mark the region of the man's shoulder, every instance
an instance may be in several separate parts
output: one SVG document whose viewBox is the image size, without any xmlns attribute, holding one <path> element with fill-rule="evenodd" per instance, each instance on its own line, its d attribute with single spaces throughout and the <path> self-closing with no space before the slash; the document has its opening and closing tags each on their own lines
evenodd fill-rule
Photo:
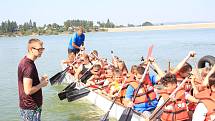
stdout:
<svg viewBox="0 0 215 121">
<path fill-rule="evenodd" d="M 23 68 L 26 67 L 30 67 L 34 66 L 34 65 L 33 61 L 29 59 L 25 56 L 25 57 L 20 60 L 19 67 Z"/>
</svg>

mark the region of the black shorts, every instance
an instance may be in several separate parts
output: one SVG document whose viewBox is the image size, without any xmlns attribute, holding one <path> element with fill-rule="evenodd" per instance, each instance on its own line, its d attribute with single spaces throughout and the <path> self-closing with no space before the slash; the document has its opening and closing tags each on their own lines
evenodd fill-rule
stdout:
<svg viewBox="0 0 215 121">
<path fill-rule="evenodd" d="M 77 54 L 80 50 L 78 49 L 68 49 L 68 54 L 71 53 Z"/>
</svg>

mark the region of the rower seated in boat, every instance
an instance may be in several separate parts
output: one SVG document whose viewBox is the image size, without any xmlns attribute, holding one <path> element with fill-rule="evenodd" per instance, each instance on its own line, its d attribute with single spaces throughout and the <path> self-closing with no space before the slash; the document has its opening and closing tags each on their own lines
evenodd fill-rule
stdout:
<svg viewBox="0 0 215 121">
<path fill-rule="evenodd" d="M 190 95 L 188 92 L 187 93 L 183 87 L 177 91 L 175 96 L 169 101 L 168 101 L 163 109 L 163 111 L 161 115 L 161 120 L 164 121 L 186 121 L 190 119 L 188 111 L 188 108 L 186 104 L 187 101 L 194 102 L 198 102 L 199 100 Z M 175 75 L 173 74 L 168 73 L 160 80 L 163 85 L 164 85 L 164 89 L 160 90 L 159 91 L 159 95 L 160 93 L 161 97 L 157 106 L 157 108 L 160 107 L 169 96 L 177 87 L 177 79 Z"/>
<path fill-rule="evenodd" d="M 215 71 L 209 78 L 209 88 L 197 94 L 195 97 L 200 100 L 198 105 L 197 106 L 193 115 L 193 117 L 192 121 L 214 121 L 215 119 Z"/>
<path fill-rule="evenodd" d="M 78 80 L 81 78 L 79 77 L 83 77 L 82 76 L 88 69 L 92 67 L 92 63 L 90 62 L 89 57 L 87 54 L 83 54 L 80 58 L 81 62 L 81 64 L 78 68 L 74 76 L 76 76 L 74 77 Z"/>
<path fill-rule="evenodd" d="M 97 88 L 102 87 L 102 86 L 104 82 L 101 83 L 102 80 L 104 80 L 104 76 L 101 72 L 101 65 L 97 64 L 96 63 L 90 71 L 91 75 L 87 80 L 86 83 L 88 85 L 94 85 L 89 87 L 92 88 Z"/>
<path fill-rule="evenodd" d="M 146 74 L 146 76 L 143 80 L 141 87 L 137 93 L 136 91 L 136 89 L 137 89 L 140 82 L 143 74 L 145 70 L 145 68 L 139 66 L 137 69 L 137 74 L 135 76 L 134 81 L 131 82 L 128 87 L 126 91 L 125 100 L 125 104 L 129 107 L 133 107 L 134 109 L 135 110 L 141 113 L 149 113 L 156 108 L 158 102 L 156 98 L 156 95 L 154 91 L 153 86 L 149 78 L 149 74 Z M 132 100 L 134 96 L 135 92 L 137 95 L 135 99 L 133 103 Z"/>
<path fill-rule="evenodd" d="M 115 97 L 117 93 L 120 89 L 122 85 L 123 79 L 124 79 L 122 75 L 122 74 L 119 69 L 116 69 L 114 72 L 113 80 L 112 84 L 111 82 L 109 86 L 110 86 L 109 98 L 110 97 Z"/>
</svg>

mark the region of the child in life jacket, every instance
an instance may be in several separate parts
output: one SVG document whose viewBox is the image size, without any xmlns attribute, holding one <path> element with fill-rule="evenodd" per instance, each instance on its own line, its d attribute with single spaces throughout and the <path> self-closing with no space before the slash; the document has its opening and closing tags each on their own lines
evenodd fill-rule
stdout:
<svg viewBox="0 0 215 121">
<path fill-rule="evenodd" d="M 132 81 L 136 81 L 134 80 L 136 73 L 137 75 L 137 70 L 138 66 L 136 65 L 132 65 L 131 68 L 130 72 L 127 74 L 127 77 L 124 84 L 122 89 L 119 95 L 120 99 L 122 104 L 126 105 L 125 94 L 126 96 L 126 90 L 129 85 Z"/>
<path fill-rule="evenodd" d="M 214 121 L 215 119 L 215 66 L 214 66 L 208 74 L 209 76 L 208 82 L 209 86 L 209 88 L 204 90 L 204 91 L 201 92 L 194 96 L 196 97 L 196 98 L 200 100 L 197 106 L 193 115 L 193 117 L 192 121 Z M 212 75 L 210 72 L 213 72 Z"/>
<path fill-rule="evenodd" d="M 120 70 L 118 69 L 116 69 L 114 73 L 113 80 L 113 81 L 114 82 L 110 83 L 109 87 L 110 85 L 110 89 L 109 96 L 111 97 L 115 97 L 115 93 L 116 95 L 117 93 L 120 89 L 124 80 L 124 79 Z"/>
<path fill-rule="evenodd" d="M 129 84 L 128 89 L 127 87 L 124 103 L 129 107 L 133 107 L 134 109 L 135 110 L 141 113 L 143 113 L 149 115 L 151 114 L 151 110 L 152 112 L 156 107 L 158 102 L 151 82 L 149 78 L 149 74 L 146 74 L 145 78 L 142 80 L 141 81 L 145 68 L 140 66 L 137 69 L 137 74 L 135 76 L 134 80 L 130 83 Z M 142 83 L 141 87 L 138 92 L 136 92 L 136 90 L 138 87 L 140 83 Z M 135 99 L 133 103 L 132 101 L 135 93 L 137 93 L 136 99 L 135 97 Z M 142 81 L 144 82 L 141 82 Z"/>
<path fill-rule="evenodd" d="M 200 101 L 196 99 L 187 92 L 185 91 L 183 87 L 178 91 L 177 91 L 175 96 L 174 97 L 174 98 L 167 102 L 164 108 L 163 107 L 163 112 L 160 117 L 162 121 L 185 121 L 189 120 L 188 107 L 187 109 L 186 101 L 188 100 L 192 102 L 196 102 Z M 177 80 L 175 75 L 169 73 L 162 77 L 160 81 L 164 85 L 164 89 L 160 90 L 159 91 L 159 95 L 160 93 L 161 97 L 157 106 L 158 106 L 157 108 L 163 104 L 164 102 L 169 96 L 177 87 Z"/>
<path fill-rule="evenodd" d="M 109 66 L 107 67 L 106 67 L 105 71 L 104 82 L 103 86 L 105 86 L 104 90 L 103 91 L 104 94 L 108 95 L 110 92 L 110 86 L 106 86 L 112 83 L 113 81 L 114 71 L 114 67 L 113 66 Z"/>
<path fill-rule="evenodd" d="M 95 64 L 92 69 L 93 70 L 90 70 L 91 75 L 89 79 L 88 79 L 86 84 L 88 85 L 92 85 L 89 87 L 94 88 L 99 88 L 100 87 L 101 89 L 104 82 L 102 80 L 104 79 L 101 73 L 101 66 L 99 64 Z"/>
</svg>

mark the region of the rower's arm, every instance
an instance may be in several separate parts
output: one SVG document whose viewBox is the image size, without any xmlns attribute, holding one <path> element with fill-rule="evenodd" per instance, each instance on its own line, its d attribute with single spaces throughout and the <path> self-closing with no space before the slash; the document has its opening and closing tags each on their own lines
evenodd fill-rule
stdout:
<svg viewBox="0 0 215 121">
<path fill-rule="evenodd" d="M 193 102 L 198 103 L 199 101 L 199 99 L 197 99 L 189 94 L 186 94 L 185 98 L 191 102 Z"/>
<path fill-rule="evenodd" d="M 129 106 L 127 107 L 132 107 L 132 102 L 133 104 L 132 100 L 132 97 L 135 95 L 133 94 L 135 90 L 134 89 L 131 85 L 129 85 L 126 91 L 125 100 L 125 105 Z"/>
<path fill-rule="evenodd" d="M 77 49 L 79 49 L 81 48 L 74 43 L 76 42 L 72 42 L 72 46 Z"/>
<path fill-rule="evenodd" d="M 196 85 L 195 86 L 195 82 L 193 82 L 197 79 L 194 77 L 192 78 L 191 79 L 191 83 L 193 90 L 194 95 L 198 94 L 199 92 L 199 91 Z"/>
<path fill-rule="evenodd" d="M 83 67 L 81 64 L 79 68 L 78 66 L 78 68 L 74 76 L 76 77 L 74 78 L 78 80 L 79 79 L 79 75 L 82 70 L 82 66 Z"/>
<path fill-rule="evenodd" d="M 188 55 L 181 61 L 171 73 L 174 74 L 175 74 L 182 68 L 186 61 L 190 59 L 190 57 L 194 57 L 195 56 L 195 52 L 194 51 L 190 51 Z"/>
<path fill-rule="evenodd" d="M 151 63 L 156 71 L 157 71 L 158 76 L 157 80 L 161 80 L 159 79 L 165 76 L 165 73 L 163 72 L 155 61 L 152 61 Z"/>
</svg>

